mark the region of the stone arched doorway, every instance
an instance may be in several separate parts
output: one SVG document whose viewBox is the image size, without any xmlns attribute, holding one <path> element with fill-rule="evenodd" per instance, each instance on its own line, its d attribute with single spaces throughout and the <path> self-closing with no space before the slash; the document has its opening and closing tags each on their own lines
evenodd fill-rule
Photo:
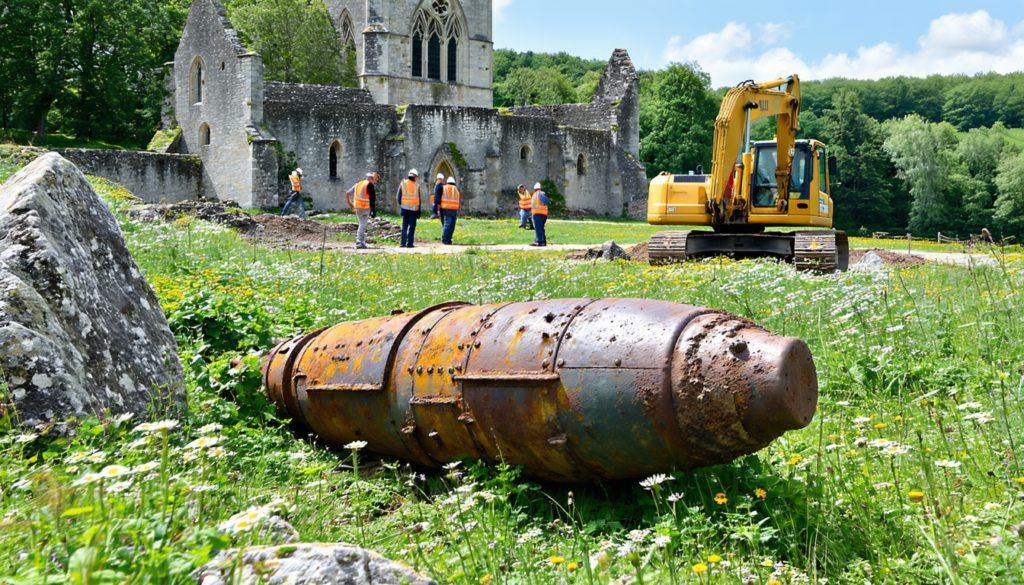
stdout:
<svg viewBox="0 0 1024 585">
<path fill-rule="evenodd" d="M 454 177 L 458 180 L 456 175 L 454 169 L 449 161 L 442 159 L 437 166 L 433 174 L 434 178 L 439 174 L 444 174 L 446 181 L 448 177 Z"/>
</svg>

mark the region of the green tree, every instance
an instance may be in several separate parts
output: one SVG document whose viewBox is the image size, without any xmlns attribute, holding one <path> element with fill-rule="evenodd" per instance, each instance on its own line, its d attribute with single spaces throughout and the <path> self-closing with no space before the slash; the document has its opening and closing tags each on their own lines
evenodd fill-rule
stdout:
<svg viewBox="0 0 1024 585">
<path fill-rule="evenodd" d="M 331 22 L 326 5 L 320 0 L 234 0 L 230 5 L 232 21 L 248 48 L 261 54 L 265 70 L 264 77 L 269 80 L 293 83 L 305 83 L 342 86 L 355 86 L 353 76 L 354 60 L 347 57 L 350 52 Z"/>
<path fill-rule="evenodd" d="M 818 125 L 820 129 L 819 140 L 827 143 L 830 153 L 837 158 L 838 175 L 831 192 L 836 206 L 835 222 L 838 226 L 855 228 L 859 227 L 878 228 L 888 227 L 893 218 L 893 185 L 891 179 L 895 171 L 883 148 L 884 140 L 880 124 L 862 112 L 856 91 L 844 89 L 833 95 L 832 108 L 825 111 Z"/>
<path fill-rule="evenodd" d="M 0 75 L 16 83 L 0 89 L 0 109 L 16 111 L 13 116 L 4 111 L 4 123 L 34 129 L 39 136 L 45 134 L 52 110 L 56 107 L 72 132 L 79 137 L 112 136 L 124 137 L 135 143 L 144 143 L 151 135 L 164 93 L 161 80 L 152 72 L 173 56 L 187 12 L 188 0 L 6 0 L 1 8 L 4 18 L 1 25 Z"/>
<path fill-rule="evenodd" d="M 947 227 L 950 216 L 950 207 L 947 203 L 947 190 L 952 169 L 958 161 L 955 151 L 957 141 L 955 129 L 947 123 L 931 124 L 916 114 L 899 120 L 889 120 L 884 126 L 887 137 L 883 145 L 896 167 L 898 177 L 907 182 L 912 198 L 909 227 L 914 231 L 933 232 Z"/>
<path fill-rule="evenodd" d="M 700 70 L 696 63 L 680 64 L 675 62 L 653 79 L 655 83 L 646 100 L 641 100 L 640 117 L 640 156 L 647 169 L 648 176 L 653 177 L 664 171 L 683 173 L 700 165 L 709 170 L 714 136 L 714 122 L 720 102 L 710 89 L 710 75 Z M 651 77 L 642 77 L 641 82 L 650 81 Z M 642 87 L 641 96 L 646 93 Z"/>
<path fill-rule="evenodd" d="M 943 109 L 943 119 L 953 125 L 957 130 L 965 131 L 971 128 L 984 127 L 991 125 L 995 120 L 995 111 L 993 107 L 994 96 L 990 89 L 981 83 L 973 82 L 956 87 L 946 92 L 946 99 Z"/>
<path fill-rule="evenodd" d="M 510 72 L 503 81 L 495 87 L 496 101 L 509 106 L 536 105 L 546 105 L 572 103 L 577 102 L 577 90 L 567 75 L 552 67 L 537 69 L 521 67 Z"/>
<path fill-rule="evenodd" d="M 1019 238 L 1024 235 L 1024 153 L 1015 156 L 1004 158 L 999 166 L 995 180 L 998 194 L 995 204 L 994 218 L 1002 230 Z"/>
</svg>

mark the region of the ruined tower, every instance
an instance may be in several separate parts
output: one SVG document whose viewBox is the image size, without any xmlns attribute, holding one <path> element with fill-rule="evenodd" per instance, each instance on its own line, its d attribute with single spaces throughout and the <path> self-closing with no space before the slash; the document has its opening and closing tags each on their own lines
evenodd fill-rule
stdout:
<svg viewBox="0 0 1024 585">
<path fill-rule="evenodd" d="M 362 87 L 369 91 L 376 104 L 408 104 L 492 107 L 492 0 L 325 0 L 332 20 L 344 40 L 355 44 Z"/>
</svg>

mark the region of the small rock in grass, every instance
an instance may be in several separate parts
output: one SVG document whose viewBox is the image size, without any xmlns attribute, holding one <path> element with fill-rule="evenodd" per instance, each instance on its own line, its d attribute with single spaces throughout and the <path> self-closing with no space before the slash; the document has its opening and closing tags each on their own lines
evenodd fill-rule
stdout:
<svg viewBox="0 0 1024 585">
<path fill-rule="evenodd" d="M 438 585 L 435 581 L 400 563 L 387 559 L 372 551 L 345 544 L 297 544 L 277 547 L 251 547 L 242 549 L 240 575 L 235 574 L 238 549 L 221 551 L 214 559 L 191 574 L 191 578 L 199 585 L 225 585 L 229 583 L 241 585 L 256 585 L 260 583 L 287 583 L 291 585 L 392 585 Z"/>
<path fill-rule="evenodd" d="M 883 258 L 872 251 L 869 251 L 856 263 L 848 269 L 852 271 L 872 271 L 884 269 L 885 262 Z"/>
</svg>

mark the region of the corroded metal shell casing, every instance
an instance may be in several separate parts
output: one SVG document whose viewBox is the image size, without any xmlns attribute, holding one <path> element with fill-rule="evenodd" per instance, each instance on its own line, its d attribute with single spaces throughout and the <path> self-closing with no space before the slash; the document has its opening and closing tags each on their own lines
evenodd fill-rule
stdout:
<svg viewBox="0 0 1024 585">
<path fill-rule="evenodd" d="M 523 465 L 528 476 L 562 482 L 631 478 L 723 463 L 761 449 L 787 431 L 808 426 L 817 406 L 817 377 L 811 354 L 804 340 L 777 336 L 745 319 L 719 311 L 669 302 L 633 299 L 564 299 L 479 306 L 450 302 L 417 312 L 345 323 L 284 342 L 272 350 L 264 362 L 264 380 L 269 396 L 285 417 L 337 447 L 356 440 L 367 441 L 369 450 L 434 468 L 463 458 Z"/>
</svg>

